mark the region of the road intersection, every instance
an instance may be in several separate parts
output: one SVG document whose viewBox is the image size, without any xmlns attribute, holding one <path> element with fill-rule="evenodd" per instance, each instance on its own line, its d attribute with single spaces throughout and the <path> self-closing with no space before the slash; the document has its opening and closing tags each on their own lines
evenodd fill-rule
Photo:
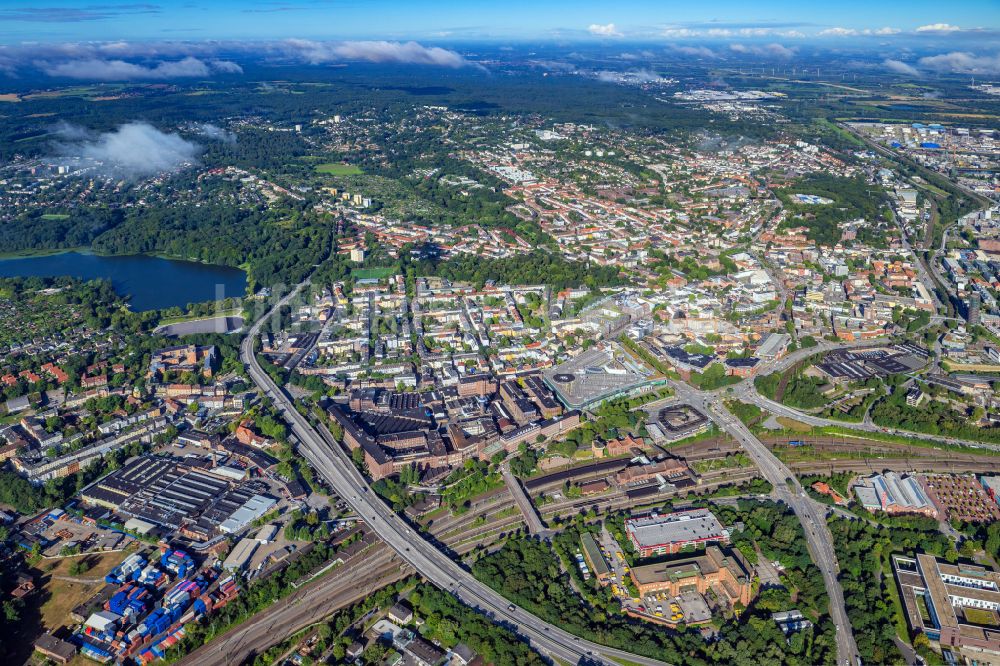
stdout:
<svg viewBox="0 0 1000 666">
<path fill-rule="evenodd" d="M 400 557 L 429 581 L 450 592 L 460 600 L 521 635 L 542 654 L 571 663 L 610 663 L 616 659 L 651 666 L 662 662 L 592 643 L 549 624 L 513 605 L 412 530 L 405 522 L 371 492 L 368 484 L 342 447 L 324 427 L 314 425 L 296 409 L 290 398 L 271 380 L 258 363 L 253 349 L 266 316 L 255 323 L 241 345 L 241 355 L 251 379 L 264 391 L 289 422 L 302 454 L 315 469 Z M 671 382 L 676 398 L 702 410 L 741 445 L 773 487 L 773 496 L 791 508 L 802 524 L 812 558 L 822 573 L 830 601 L 830 614 L 836 628 L 838 664 L 852 666 L 858 662 L 858 654 L 837 575 L 838 565 L 825 517 L 828 508 L 809 498 L 792 472 L 737 418 L 725 407 L 723 396 L 762 406 L 776 415 L 792 418 L 814 426 L 836 426 L 869 432 L 886 432 L 937 441 L 942 438 L 884 429 L 868 422 L 851 423 L 829 420 L 803 413 L 760 395 L 750 379 L 717 391 L 701 391 L 681 382 Z M 810 356 L 834 350 L 872 344 L 867 341 L 822 341 L 813 347 L 797 350 L 783 357 L 764 363 L 757 375 L 781 372 Z M 276 304 L 272 311 L 284 305 L 307 284 L 308 280 Z M 996 447 L 970 442 L 945 440 L 951 443 L 988 448 Z"/>
<path fill-rule="evenodd" d="M 736 417 L 727 409 L 720 394 L 701 391 L 680 382 L 672 382 L 677 398 L 711 416 L 717 425 L 738 441 L 754 461 L 765 479 L 773 486 L 772 495 L 792 509 L 801 522 L 813 561 L 821 571 L 830 601 L 830 614 L 836 629 L 838 664 L 854 666 L 858 659 L 857 647 L 846 611 L 843 594 L 837 575 L 839 570 L 832 539 L 826 523 L 826 507 L 812 500 L 805 492 L 794 474 Z"/>
<path fill-rule="evenodd" d="M 508 602 L 503 596 L 477 580 L 466 570 L 421 536 L 371 492 L 367 481 L 355 467 L 346 452 L 324 426 L 316 427 L 298 411 L 286 393 L 271 380 L 256 358 L 255 345 L 263 323 L 269 319 L 265 315 L 253 325 L 241 344 L 241 358 L 251 379 L 283 414 L 298 442 L 298 450 L 330 486 L 386 544 L 398 553 L 403 560 L 430 582 L 453 594 L 461 601 L 523 637 L 535 649 L 551 658 L 570 663 L 609 664 L 622 661 L 649 666 L 660 666 L 663 662 L 588 641 L 550 624 Z M 278 302 L 273 308 L 280 308 L 305 286 L 304 282 Z"/>
</svg>

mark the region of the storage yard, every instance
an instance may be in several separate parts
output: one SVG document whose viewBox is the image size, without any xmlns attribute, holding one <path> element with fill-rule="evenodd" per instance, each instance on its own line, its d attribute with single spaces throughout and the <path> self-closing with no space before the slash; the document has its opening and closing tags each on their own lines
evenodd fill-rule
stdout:
<svg viewBox="0 0 1000 666">
<path fill-rule="evenodd" d="M 71 639 L 82 655 L 101 663 L 130 659 L 143 664 L 162 658 L 167 650 L 183 637 L 187 623 L 215 609 L 221 608 L 239 594 L 240 588 L 234 576 L 221 574 L 213 567 L 199 568 L 190 553 L 163 545 L 159 548 L 130 554 L 105 576 L 105 588 L 89 603 L 76 610 L 76 616 L 85 618 Z"/>
</svg>

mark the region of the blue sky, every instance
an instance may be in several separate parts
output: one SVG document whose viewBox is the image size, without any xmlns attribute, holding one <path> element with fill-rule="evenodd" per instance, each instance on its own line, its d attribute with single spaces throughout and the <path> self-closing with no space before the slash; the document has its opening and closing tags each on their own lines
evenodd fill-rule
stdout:
<svg viewBox="0 0 1000 666">
<path fill-rule="evenodd" d="M 512 0 L 484 2 L 469 0 L 272 0 L 265 2 L 245 0 L 128 0 L 118 3 L 108 0 L 0 0 L 0 41 L 10 44 L 29 41 L 192 40 L 232 39 L 273 40 L 292 38 L 324 40 L 351 39 L 415 39 L 428 41 L 546 39 L 640 40 L 764 38 L 789 40 L 870 38 L 883 39 L 890 36 L 946 37 L 954 39 L 1000 29 L 1000 0 L 962 0 L 958 2 L 873 0 L 776 0 L 701 2 L 670 0 L 624 0 L 617 2 L 586 0 Z"/>
</svg>

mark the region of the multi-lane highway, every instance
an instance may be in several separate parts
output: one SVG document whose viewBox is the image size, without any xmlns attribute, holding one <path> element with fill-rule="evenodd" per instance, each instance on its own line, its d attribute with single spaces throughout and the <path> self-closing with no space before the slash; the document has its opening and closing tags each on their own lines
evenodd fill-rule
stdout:
<svg viewBox="0 0 1000 666">
<path fill-rule="evenodd" d="M 838 566 L 832 540 L 825 518 L 825 508 L 808 497 L 793 473 L 760 442 L 741 421 L 728 411 L 719 394 L 699 391 L 685 384 L 672 382 L 678 398 L 712 416 L 716 423 L 739 442 L 757 465 L 763 477 L 771 483 L 774 489 L 773 494 L 792 509 L 802 524 L 813 561 L 821 571 L 830 600 L 830 613 L 836 629 L 838 663 L 850 666 L 856 665 L 858 653 L 851 626 L 847 616 L 842 589 L 837 578 Z"/>
<path fill-rule="evenodd" d="M 241 357 L 251 378 L 283 414 L 299 443 L 298 450 L 331 487 L 373 530 L 387 544 L 428 581 L 453 594 L 461 601 L 514 630 L 540 652 L 552 658 L 572 663 L 626 661 L 647 666 L 657 666 L 663 662 L 599 645 L 576 636 L 558 627 L 544 623 L 538 618 L 511 604 L 501 595 L 478 581 L 467 571 L 410 528 L 406 523 L 370 491 L 368 483 L 355 467 L 346 452 L 325 428 L 313 426 L 295 407 L 284 391 L 275 384 L 259 365 L 254 350 L 265 316 L 251 327 L 241 345 Z M 303 287 L 304 283 L 274 306 L 279 308 Z"/>
<path fill-rule="evenodd" d="M 299 442 L 300 452 L 322 476 L 401 558 L 431 582 L 451 592 L 462 601 L 514 629 L 540 651 L 554 658 L 571 662 L 621 659 L 642 664 L 655 664 L 660 662 L 589 642 L 553 626 L 542 623 L 539 619 L 512 605 L 499 594 L 479 582 L 445 554 L 411 530 L 409 526 L 370 492 L 367 482 L 354 466 L 347 454 L 325 428 L 314 426 L 298 412 L 286 394 L 276 386 L 258 364 L 254 354 L 254 345 L 265 317 L 253 325 L 241 347 L 241 356 L 252 379 L 284 414 Z M 698 391 L 684 384 L 674 383 L 677 398 L 701 408 L 742 445 L 774 488 L 774 495 L 792 509 L 802 522 L 811 553 L 822 573 L 831 601 L 831 616 L 837 628 L 838 663 L 852 664 L 856 662 L 857 650 L 845 611 L 842 591 L 837 580 L 837 565 L 830 535 L 824 517 L 825 509 L 807 497 L 792 472 L 782 463 L 736 418 L 725 408 L 720 393 Z M 757 404 L 777 414 L 791 417 L 813 425 L 844 425 L 861 430 L 880 430 L 870 424 L 845 424 L 807 415 L 760 396 L 755 389 L 751 379 L 726 389 L 732 396 Z M 765 363 L 757 374 L 779 372 L 812 355 L 868 342 L 823 342 L 815 347 L 797 350 L 783 358 Z M 273 307 L 278 309 L 299 292 L 306 281 Z"/>
</svg>

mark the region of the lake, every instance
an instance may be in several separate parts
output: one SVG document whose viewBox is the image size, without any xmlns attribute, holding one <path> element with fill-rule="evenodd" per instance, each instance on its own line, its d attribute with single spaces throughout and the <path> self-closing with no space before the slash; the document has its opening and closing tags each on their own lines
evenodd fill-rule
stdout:
<svg viewBox="0 0 1000 666">
<path fill-rule="evenodd" d="M 102 278 L 110 280 L 118 293 L 129 298 L 130 309 L 137 311 L 160 309 L 176 306 L 183 307 L 190 303 L 215 300 L 220 287 L 222 297 L 239 297 L 244 295 L 246 284 L 246 273 L 236 268 L 142 255 L 108 256 L 76 252 L 67 252 L 53 255 L 0 259 L 0 277 L 52 277 L 68 275 L 86 280 Z"/>
</svg>

